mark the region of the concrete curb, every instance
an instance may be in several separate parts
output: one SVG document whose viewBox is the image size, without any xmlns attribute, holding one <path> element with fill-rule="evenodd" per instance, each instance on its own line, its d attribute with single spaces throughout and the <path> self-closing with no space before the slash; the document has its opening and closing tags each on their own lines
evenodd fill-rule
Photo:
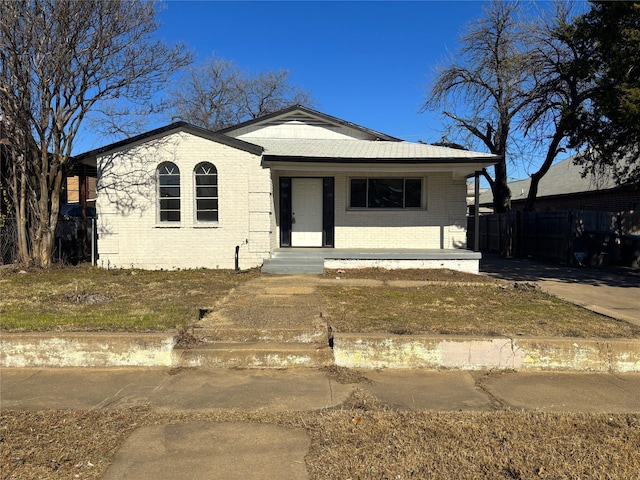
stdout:
<svg viewBox="0 0 640 480">
<path fill-rule="evenodd" d="M 444 368 L 464 370 L 482 370 L 553 371 L 640 372 L 640 340 L 630 339 L 538 338 L 534 337 L 494 338 L 451 336 L 427 336 L 415 335 L 409 336 L 378 334 L 352 334 L 336 333 L 334 337 L 334 356 L 336 365 L 351 368 Z"/>
<path fill-rule="evenodd" d="M 110 367 L 133 366 L 142 367 L 165 366 L 169 367 L 173 365 L 173 352 L 176 341 L 174 333 L 90 333 L 74 332 L 48 333 L 3 333 L 0 339 L 0 367 Z"/>
<path fill-rule="evenodd" d="M 270 343 L 262 342 L 240 342 L 230 343 L 218 342 L 211 344 L 203 344 L 190 349 L 174 350 L 174 367 L 231 368 L 272 368 L 313 367 L 328 366 L 333 364 L 333 355 L 328 345 L 320 348 L 313 344 L 274 342 Z"/>
<path fill-rule="evenodd" d="M 567 371 L 613 372 L 617 373 L 640 372 L 640 339 L 626 339 L 539 338 L 535 337 L 499 338 L 477 337 L 334 333 L 333 361 L 336 365 L 351 368 L 386 368 L 393 369 L 412 368 L 472 370 Z M 175 348 L 176 339 L 171 333 L 4 333 L 0 339 L 0 367 L 170 367 L 185 366 L 220 367 L 230 366 L 229 361 L 203 360 L 199 358 L 200 350 L 180 350 Z M 234 351 L 240 349 L 242 354 L 235 352 L 232 359 L 261 357 L 246 367 L 278 368 L 297 366 L 319 366 L 331 363 L 330 353 L 323 351 L 310 357 L 309 351 L 296 351 L 295 345 L 286 345 L 279 350 L 277 359 L 268 350 L 271 343 L 265 343 L 262 349 L 252 353 L 248 344 L 233 345 Z"/>
</svg>

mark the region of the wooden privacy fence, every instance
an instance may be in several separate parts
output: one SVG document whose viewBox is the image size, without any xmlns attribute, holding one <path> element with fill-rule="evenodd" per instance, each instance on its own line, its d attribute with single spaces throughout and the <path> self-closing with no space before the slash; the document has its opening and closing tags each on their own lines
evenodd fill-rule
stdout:
<svg viewBox="0 0 640 480">
<path fill-rule="evenodd" d="M 637 266 L 640 247 L 640 212 L 558 211 L 551 212 L 511 212 L 503 214 L 485 215 L 479 217 L 479 251 L 500 253 L 505 255 L 537 259 L 561 263 L 597 265 L 618 264 Z M 475 217 L 468 217 L 467 240 L 470 248 L 474 247 Z"/>
</svg>

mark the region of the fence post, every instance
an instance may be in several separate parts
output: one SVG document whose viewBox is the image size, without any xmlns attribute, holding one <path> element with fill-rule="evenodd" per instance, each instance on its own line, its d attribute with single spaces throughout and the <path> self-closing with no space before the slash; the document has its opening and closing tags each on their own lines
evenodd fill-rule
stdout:
<svg viewBox="0 0 640 480">
<path fill-rule="evenodd" d="M 519 257 L 517 258 L 522 258 L 521 231 L 521 224 L 522 220 L 521 215 L 521 211 L 517 211 L 516 214 L 514 230 L 513 239 L 514 242 L 513 247 L 514 256 Z"/>
</svg>

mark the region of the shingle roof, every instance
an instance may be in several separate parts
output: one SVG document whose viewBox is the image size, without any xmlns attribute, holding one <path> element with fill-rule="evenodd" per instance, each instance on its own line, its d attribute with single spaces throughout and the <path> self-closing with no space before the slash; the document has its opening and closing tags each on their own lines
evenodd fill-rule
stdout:
<svg viewBox="0 0 640 480">
<path fill-rule="evenodd" d="M 335 160 L 339 159 L 350 160 L 393 160 L 438 161 L 443 162 L 452 161 L 476 161 L 491 162 L 499 159 L 495 155 L 403 141 L 396 142 L 347 139 L 283 139 L 248 137 L 242 137 L 243 141 L 262 146 L 265 150 L 263 154 L 271 160 L 275 160 L 279 156 L 282 160 L 289 159 Z"/>
<path fill-rule="evenodd" d="M 610 189 L 618 186 L 610 175 L 595 176 L 590 174 L 582 177 L 582 166 L 574 163 L 575 156 L 570 157 L 552 166 L 539 183 L 537 198 L 543 197 L 576 193 L 587 192 Z M 511 191 L 511 201 L 517 201 L 525 200 L 528 194 L 531 182 L 530 178 L 509 183 L 508 185 Z M 493 199 L 491 189 L 480 195 L 479 200 L 480 204 L 487 204 L 492 203 Z"/>
</svg>

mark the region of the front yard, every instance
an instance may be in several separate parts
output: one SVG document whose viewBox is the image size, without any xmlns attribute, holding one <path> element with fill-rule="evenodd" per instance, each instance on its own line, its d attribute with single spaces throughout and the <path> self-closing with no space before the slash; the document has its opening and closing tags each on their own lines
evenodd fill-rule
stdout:
<svg viewBox="0 0 640 480">
<path fill-rule="evenodd" d="M 340 273 L 328 272 L 320 278 L 327 280 L 342 279 L 323 283 L 315 292 L 320 295 L 323 314 L 337 331 L 343 332 L 411 334 L 447 334 L 501 336 L 541 336 L 627 338 L 640 337 L 640 327 L 601 316 L 543 293 L 530 284 L 501 283 L 483 276 L 440 270 L 423 270 L 391 271 L 364 269 Z M 229 271 L 199 270 L 170 271 L 104 270 L 81 266 L 48 270 L 0 271 L 0 330 L 17 332 L 34 331 L 125 331 L 136 332 L 165 331 L 187 327 L 197 321 L 200 309 L 215 309 L 233 289 L 248 281 L 260 282 L 260 272 L 237 274 Z M 377 279 L 376 286 L 356 286 L 346 283 L 348 279 Z M 256 327 L 261 327 L 260 318 L 255 318 Z M 296 280 L 296 285 L 305 280 Z"/>
<path fill-rule="evenodd" d="M 632 338 L 640 336 L 640 327 L 602 316 L 549 295 L 528 284 L 520 285 L 506 284 L 436 284 L 407 287 L 321 287 L 332 325 L 340 332 L 365 333 L 382 332 L 400 334 L 435 334 L 501 336 Z"/>
<path fill-rule="evenodd" d="M 251 273 L 238 275 L 230 271 L 198 270 L 172 271 L 114 270 L 97 269 L 84 265 L 76 267 L 54 268 L 50 270 L 6 271 L 0 274 L 0 329 L 10 331 L 137 331 L 141 332 L 162 331 L 183 327 L 198 319 L 199 308 L 211 308 L 233 288 L 255 275 Z"/>
</svg>

